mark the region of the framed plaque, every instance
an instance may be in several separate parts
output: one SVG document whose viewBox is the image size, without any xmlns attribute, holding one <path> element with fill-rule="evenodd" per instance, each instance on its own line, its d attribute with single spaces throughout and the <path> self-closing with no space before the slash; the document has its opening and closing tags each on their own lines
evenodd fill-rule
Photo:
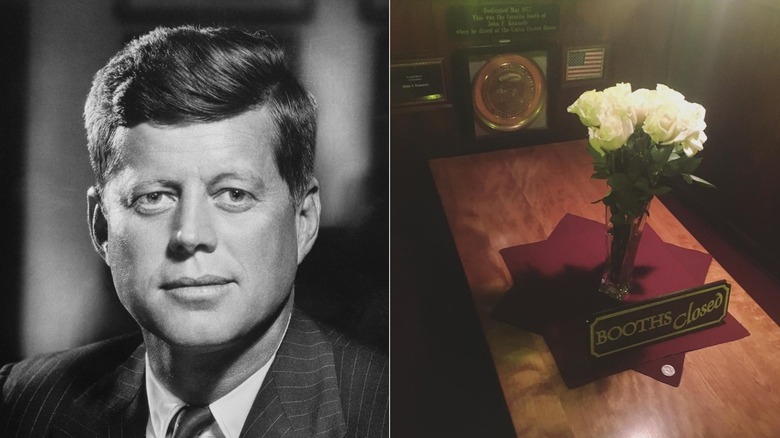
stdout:
<svg viewBox="0 0 780 438">
<path fill-rule="evenodd" d="M 496 149 L 549 142 L 555 135 L 550 114 L 554 110 L 559 82 L 560 63 L 559 48 L 556 42 L 544 40 L 530 40 L 519 43 L 466 47 L 457 50 L 453 57 L 453 87 L 451 94 L 458 111 L 461 126 L 470 142 L 468 146 L 475 150 Z"/>
<path fill-rule="evenodd" d="M 443 102 L 447 100 L 444 84 L 442 59 L 430 59 L 391 64 L 391 101 L 393 107 Z"/>
<path fill-rule="evenodd" d="M 531 124 L 541 112 L 544 105 L 546 93 L 546 82 L 544 73 L 537 63 L 531 58 L 518 54 L 500 54 L 489 59 L 479 70 L 473 78 L 472 95 L 475 116 L 487 127 L 499 131 L 515 131 L 523 128 Z"/>
</svg>

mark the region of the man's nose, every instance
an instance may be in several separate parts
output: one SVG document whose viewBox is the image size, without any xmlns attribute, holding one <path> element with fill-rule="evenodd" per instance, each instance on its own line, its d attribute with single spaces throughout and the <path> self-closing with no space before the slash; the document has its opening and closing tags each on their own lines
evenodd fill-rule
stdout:
<svg viewBox="0 0 780 438">
<path fill-rule="evenodd" d="M 182 196 L 177 206 L 169 249 L 176 254 L 193 254 L 198 251 L 211 252 L 216 248 L 217 237 L 212 220 L 212 214 L 208 199 L 195 196 Z"/>
</svg>

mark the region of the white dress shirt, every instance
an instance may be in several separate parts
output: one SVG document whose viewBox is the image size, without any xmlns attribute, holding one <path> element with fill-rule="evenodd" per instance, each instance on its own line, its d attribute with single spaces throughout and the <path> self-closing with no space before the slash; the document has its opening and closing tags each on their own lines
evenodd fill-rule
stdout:
<svg viewBox="0 0 780 438">
<path fill-rule="evenodd" d="M 237 387 L 224 396 L 209 405 L 216 422 L 225 438 L 238 438 L 256 396 L 275 357 L 281 342 L 280 342 L 269 361 Z M 145 381 L 150 415 L 146 430 L 146 438 L 165 438 L 170 422 L 182 407 L 187 406 L 184 402 L 170 392 L 154 374 L 151 369 L 147 354 L 145 369 Z M 286 333 L 289 322 L 289 317 L 287 323 L 282 339 Z"/>
</svg>

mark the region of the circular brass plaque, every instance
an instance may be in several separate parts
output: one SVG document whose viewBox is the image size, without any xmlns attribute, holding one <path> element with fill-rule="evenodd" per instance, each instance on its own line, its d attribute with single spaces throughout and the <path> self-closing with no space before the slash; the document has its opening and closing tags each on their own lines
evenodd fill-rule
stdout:
<svg viewBox="0 0 780 438">
<path fill-rule="evenodd" d="M 529 124 L 538 116 L 543 106 L 546 89 L 543 72 L 535 62 L 528 58 L 513 54 L 506 54 L 493 57 L 478 71 L 474 78 L 472 95 L 475 112 L 480 121 L 492 129 L 500 131 L 513 131 L 521 129 Z"/>
</svg>

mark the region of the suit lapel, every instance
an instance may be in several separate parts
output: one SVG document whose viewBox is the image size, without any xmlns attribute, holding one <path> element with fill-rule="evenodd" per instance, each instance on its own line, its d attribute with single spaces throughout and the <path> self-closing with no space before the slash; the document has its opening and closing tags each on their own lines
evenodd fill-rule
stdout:
<svg viewBox="0 0 780 438">
<path fill-rule="evenodd" d="M 287 332 L 248 416 L 241 435 L 242 438 L 251 438 L 265 436 L 311 436 L 342 437 L 346 432 L 332 350 L 315 322 L 296 310 L 293 314 Z"/>
<path fill-rule="evenodd" d="M 145 350 L 142 344 L 118 367 L 101 378 L 74 401 L 73 405 L 55 418 L 52 429 L 52 436 L 89 437 L 144 437 L 148 411 L 145 392 L 144 377 Z"/>
</svg>

